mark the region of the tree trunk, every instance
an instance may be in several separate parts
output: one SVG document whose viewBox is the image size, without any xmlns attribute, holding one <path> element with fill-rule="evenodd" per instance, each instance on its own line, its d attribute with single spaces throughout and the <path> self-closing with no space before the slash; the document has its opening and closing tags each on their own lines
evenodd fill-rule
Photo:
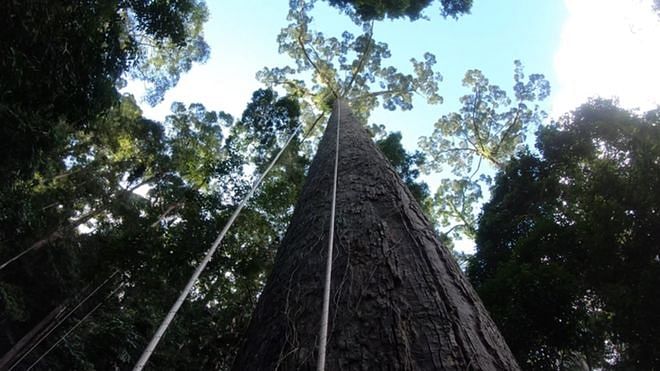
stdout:
<svg viewBox="0 0 660 371">
<path fill-rule="evenodd" d="M 10 366 L 32 346 L 42 338 L 55 325 L 58 318 L 66 308 L 66 305 L 61 304 L 56 307 L 16 343 L 12 347 L 0 360 L 0 370 L 4 370 Z"/>
<path fill-rule="evenodd" d="M 460 270 L 447 248 L 442 245 L 421 209 L 385 157 L 380 153 L 364 128 L 359 125 L 346 103 L 338 101 L 311 167 L 287 233 L 278 251 L 272 273 L 255 309 L 245 342 L 234 363 L 234 370 L 314 369 L 317 356 L 326 252 L 327 248 L 338 106 L 341 114 L 336 230 L 326 365 L 327 370 L 517 370 L 518 366 L 509 349 L 475 292 Z"/>
</svg>

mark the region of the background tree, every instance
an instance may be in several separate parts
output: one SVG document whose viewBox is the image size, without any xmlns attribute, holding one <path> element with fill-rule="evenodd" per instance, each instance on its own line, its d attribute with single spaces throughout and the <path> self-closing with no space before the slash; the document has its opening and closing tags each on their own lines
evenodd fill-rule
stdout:
<svg viewBox="0 0 660 371">
<path fill-rule="evenodd" d="M 193 62 L 204 61 L 208 55 L 208 48 L 202 36 L 202 26 L 208 15 L 204 3 L 196 0 L 164 1 L 107 1 L 99 2 L 75 1 L 64 4 L 34 1 L 28 2 L 10 0 L 2 3 L 0 10 L 5 16 L 3 22 L 4 33 L 0 38 L 0 49 L 7 51 L 0 60 L 2 91 L 0 98 L 0 154 L 2 158 L 0 169 L 4 174 L 3 191 L 7 191 L 7 183 L 18 177 L 28 180 L 35 171 L 41 171 L 48 160 L 59 155 L 55 148 L 65 145 L 76 131 L 93 131 L 96 116 L 103 113 L 118 101 L 117 87 L 124 83 L 123 78 L 127 73 L 150 84 L 148 99 L 154 103 L 161 99 L 165 90 L 176 83 L 181 73 L 189 70 Z"/>
<path fill-rule="evenodd" d="M 93 287 L 115 269 L 121 273 L 108 287 L 123 281 L 123 289 L 80 330 L 42 364 L 54 368 L 126 368 L 131 364 L 162 317 L 162 312 L 173 299 L 205 247 L 215 238 L 216 231 L 227 218 L 250 184 L 243 169 L 253 163 L 245 154 L 235 151 L 235 147 L 255 147 L 273 136 L 272 116 L 257 116 L 273 106 L 273 101 L 255 102 L 246 113 L 254 127 L 249 138 L 240 135 L 244 127 L 225 114 L 208 111 L 202 106 L 175 104 L 164 125 L 143 120 L 134 102 L 128 96 L 117 117 L 107 114 L 87 141 L 78 141 L 74 157 L 69 157 L 71 172 L 53 184 L 46 182 L 32 197 L 53 199 L 58 193 L 70 190 L 59 186 L 89 180 L 101 183 L 90 191 L 90 199 L 81 199 L 68 192 L 85 209 L 96 206 L 92 201 L 107 194 L 109 200 L 88 219 L 89 231 L 81 233 L 80 228 L 68 228 L 55 239 L 47 240 L 44 246 L 2 270 L 2 298 L 10 318 L 5 317 L 3 349 L 16 344 L 16 337 L 26 333 L 53 308 L 64 302 L 68 311 L 82 298 L 71 295 L 76 292 L 87 294 L 86 283 Z M 153 361 L 164 366 L 197 364 L 202 368 L 217 368 L 231 359 L 247 309 L 262 285 L 263 273 L 272 260 L 272 247 L 280 237 L 283 210 L 291 209 L 296 189 L 293 183 L 281 191 L 282 183 L 301 179 L 305 161 L 290 155 L 291 160 L 282 164 L 276 172 L 282 176 L 269 180 L 266 189 L 268 196 L 260 196 L 238 221 L 238 230 L 227 238 L 223 256 L 215 261 L 212 274 L 199 283 L 194 297 L 182 313 L 182 325 L 174 324 L 172 340 Z M 22 362 L 27 366 L 64 332 L 58 330 Z M 148 184 L 150 188 L 143 196 L 124 190 L 113 191 L 113 185 Z M 55 199 L 55 205 L 46 209 L 71 215 L 78 204 Z M 288 127 L 297 120 L 295 107 L 279 119 Z M 77 311 L 67 325 L 71 325 L 89 309 L 89 304 Z M 6 247 L 24 248 L 21 239 L 4 241 Z M 14 362 L 37 341 L 38 336 L 10 360 Z M 14 225 L 30 225 L 34 216 Z M 209 346 L 219 346 L 222 352 L 209 351 Z M 275 148 L 262 147 L 265 156 Z M 29 241 L 32 235 L 26 231 L 22 237 Z M 103 298 L 93 297 L 91 307 Z M 222 130 L 230 130 L 226 139 Z M 114 344 L 111 339 L 125 339 Z M 176 350 L 185 344 L 186 351 Z"/>
<path fill-rule="evenodd" d="M 200 31 L 208 13 L 202 1 L 124 1 L 51 3 L 8 1 L 0 5 L 5 33 L 0 38 L 0 45 L 5 52 L 0 59 L 0 123 L 1 178 L 0 185 L 0 254 L 2 262 L 24 251 L 30 252 L 1 270 L 2 350 L 21 343 L 27 350 L 86 295 L 120 265 L 121 259 L 112 255 L 118 249 L 102 249 L 86 244 L 87 235 L 81 233 L 81 228 L 115 227 L 134 220 L 146 202 L 131 192 L 143 184 L 153 184 L 169 165 L 162 164 L 167 148 L 163 126 L 142 118 L 133 98 L 118 94 L 126 74 L 134 74 L 152 84 L 149 96 L 157 100 L 195 61 L 203 61 L 209 53 Z"/>
<path fill-rule="evenodd" d="M 522 153 L 498 175 L 491 200 L 484 208 L 477 235 L 477 252 L 469 263 L 468 274 L 520 361 L 535 369 L 567 368 L 565 361 L 577 359 L 590 367 L 614 367 L 624 369 L 654 369 L 660 366 L 657 339 L 659 301 L 657 296 L 660 246 L 657 187 L 660 183 L 658 110 L 639 116 L 619 108 L 611 101 L 595 100 L 584 105 L 553 126 L 540 129 L 537 144 L 540 154 Z"/>
<path fill-rule="evenodd" d="M 549 82 L 540 74 L 531 74 L 526 81 L 521 62 L 515 60 L 513 97 L 509 97 L 506 91 L 490 82 L 480 70 L 468 70 L 462 82 L 471 92 L 460 99 L 462 106 L 459 111 L 442 116 L 435 124 L 435 128 L 430 137 L 421 137 L 419 143 L 427 158 L 426 171 L 434 171 L 438 173 L 450 171 L 453 176 L 444 178 L 434 196 L 433 213 L 442 226 L 449 228 L 444 232 L 456 236 L 462 235 L 471 239 L 475 237 L 478 210 L 483 194 L 483 189 L 491 184 L 491 176 L 493 169 L 502 169 L 518 147 L 524 143 L 527 133 L 539 125 L 547 115 L 538 107 L 538 102 L 546 98 L 550 92 Z"/>
</svg>

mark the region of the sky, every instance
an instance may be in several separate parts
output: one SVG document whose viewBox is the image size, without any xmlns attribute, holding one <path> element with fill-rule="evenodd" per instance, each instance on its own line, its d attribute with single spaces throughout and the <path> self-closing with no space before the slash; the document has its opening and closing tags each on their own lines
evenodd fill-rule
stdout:
<svg viewBox="0 0 660 371">
<path fill-rule="evenodd" d="M 637 108 L 648 110 L 660 104 L 660 15 L 649 11 L 651 1 L 629 0 L 573 0 L 565 2 L 568 16 L 564 19 L 558 48 L 553 52 L 554 66 L 556 77 L 556 93 L 552 98 L 553 105 L 552 112 L 556 114 L 570 109 L 591 96 L 618 97 L 621 105 L 627 108 Z"/>
<path fill-rule="evenodd" d="M 426 10 L 429 21 L 387 20 L 375 24 L 374 39 L 388 43 L 392 54 L 389 64 L 408 72 L 410 57 L 421 58 L 426 50 L 435 54 L 438 62 L 436 69 L 445 77 L 439 91 L 445 100 L 442 105 L 429 106 L 420 100 L 413 102 L 415 107 L 412 111 L 392 112 L 379 109 L 372 114 L 371 122 L 385 125 L 389 131 L 401 131 L 406 150 L 415 151 L 419 136 L 431 135 L 437 118 L 459 108 L 458 99 L 467 92 L 460 83 L 467 69 L 479 69 L 494 83 L 509 90 L 513 84 L 513 60 L 521 60 L 527 73 L 543 73 L 550 82 L 552 93 L 541 105 L 550 115 L 549 120 L 573 109 L 591 97 L 618 98 L 623 107 L 647 110 L 660 104 L 660 16 L 652 11 L 651 0 L 475 0 L 471 13 L 456 20 L 439 17 L 436 3 Z M 207 0 L 211 18 L 205 27 L 205 37 L 211 48 L 211 57 L 206 64 L 194 66 L 166 96 L 164 102 L 155 107 L 142 106 L 147 117 L 161 121 L 168 113 L 172 102 L 202 103 L 210 110 L 222 110 L 239 118 L 254 90 L 263 87 L 255 78 L 255 74 L 264 67 L 284 66 L 293 62 L 279 53 L 275 37 L 287 23 L 288 0 L 253 0 L 227 1 Z M 339 36 L 343 30 L 359 32 L 346 17 L 320 0 L 312 13 L 315 19 L 312 27 L 329 35 Z M 140 83 L 130 82 L 127 90 L 139 96 L 142 89 Z M 433 188 L 439 177 L 424 177 Z M 470 241 L 459 244 L 469 250 Z"/>
</svg>

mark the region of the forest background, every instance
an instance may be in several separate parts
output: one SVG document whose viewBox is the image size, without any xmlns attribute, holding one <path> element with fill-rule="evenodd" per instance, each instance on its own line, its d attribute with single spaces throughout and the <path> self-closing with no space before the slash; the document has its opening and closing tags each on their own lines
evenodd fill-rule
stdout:
<svg viewBox="0 0 660 371">
<path fill-rule="evenodd" d="M 258 173 L 294 127 L 302 121 L 312 140 L 294 143 L 224 243 L 223 249 L 197 287 L 154 359 L 154 368 L 226 368 L 230 365 L 289 218 L 321 128 L 311 126 L 316 114 L 323 113 L 328 84 L 319 68 L 299 81 L 274 67 L 299 63 L 303 57 L 282 36 L 277 55 L 274 38 L 290 21 L 289 37 L 301 24 L 338 37 L 345 30 L 369 36 L 338 43 L 310 32 L 307 42 L 322 53 L 319 60 L 347 60 L 349 73 L 366 45 L 375 45 L 366 72 L 385 82 L 383 95 L 359 80 L 355 85 L 382 101 L 354 105 L 382 149 L 451 245 L 451 238 L 461 241 L 458 256 L 519 360 L 533 369 L 583 367 L 654 368 L 660 363 L 657 347 L 658 214 L 658 115 L 657 111 L 658 17 L 651 3 L 572 1 L 543 6 L 511 1 L 497 7 L 477 2 L 466 12 L 451 12 L 440 18 L 437 3 L 426 10 L 430 21 L 412 17 L 354 24 L 350 2 L 333 7 L 319 1 L 311 22 L 287 16 L 288 4 L 259 5 L 156 1 L 78 2 L 68 5 L 8 2 L 1 6 L 7 17 L 2 44 L 2 157 L 1 220 L 3 365 L 15 367 L 122 369 L 132 364 L 194 266 Z M 529 198 L 523 211 L 509 200 Z M 591 96 L 618 97 L 619 101 L 587 100 Z M 293 75 L 312 71 L 305 62 Z M 383 59 L 402 71 L 380 67 Z M 64 339 L 65 328 L 82 325 Z M 364 43 L 374 37 L 390 45 Z M 292 1 L 292 12 L 306 5 Z"/>
</svg>

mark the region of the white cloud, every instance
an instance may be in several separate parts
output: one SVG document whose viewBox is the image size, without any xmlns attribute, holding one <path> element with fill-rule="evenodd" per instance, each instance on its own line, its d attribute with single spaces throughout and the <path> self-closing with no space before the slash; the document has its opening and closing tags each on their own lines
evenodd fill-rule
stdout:
<svg viewBox="0 0 660 371">
<path fill-rule="evenodd" d="M 563 27 L 560 44 L 554 59 L 558 85 L 552 104 L 552 112 L 555 117 L 574 108 L 584 102 L 590 97 L 599 96 L 607 98 L 618 97 L 622 106 L 629 108 L 651 109 L 660 103 L 660 18 L 652 10 L 651 0 L 565 0 L 568 16 Z"/>
</svg>

